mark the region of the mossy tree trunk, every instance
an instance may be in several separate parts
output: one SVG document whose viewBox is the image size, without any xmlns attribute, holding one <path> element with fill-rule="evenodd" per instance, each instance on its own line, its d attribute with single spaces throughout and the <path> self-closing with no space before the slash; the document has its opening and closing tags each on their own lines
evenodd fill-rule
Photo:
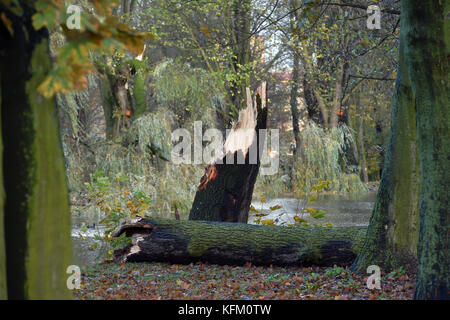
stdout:
<svg viewBox="0 0 450 320">
<path fill-rule="evenodd" d="M 369 183 L 367 168 L 366 153 L 364 139 L 364 121 L 361 116 L 357 121 L 358 129 L 357 136 L 358 144 L 358 148 L 357 148 L 359 152 L 358 161 L 360 165 L 361 170 L 360 175 L 361 180 L 365 183 Z"/>
<path fill-rule="evenodd" d="M 101 94 L 106 126 L 106 134 L 109 140 L 114 140 L 120 137 L 123 128 L 128 128 L 134 120 L 146 112 L 147 108 L 146 99 L 146 79 L 147 71 L 143 68 L 139 69 L 130 62 L 123 62 L 121 66 L 113 69 L 112 62 L 105 58 L 99 58 L 96 62 L 96 66 L 100 73 L 99 86 Z"/>
<path fill-rule="evenodd" d="M 417 110 L 417 127 L 418 147 L 420 158 L 420 193 L 418 263 L 418 275 L 415 295 L 415 299 L 450 299 L 450 254 L 449 250 L 450 232 L 450 127 L 450 19 L 445 17 L 450 11 L 450 0 L 433 1 L 403 0 L 402 21 L 405 20 L 405 28 L 401 31 L 405 32 L 406 46 L 405 64 L 407 64 L 411 81 L 411 85 Z"/>
<path fill-rule="evenodd" d="M 450 226 L 449 197 L 450 183 L 450 132 L 448 126 L 450 122 L 450 21 L 444 17 L 450 9 L 450 1 L 434 1 L 402 0 L 402 7 L 399 66 L 396 88 L 393 102 L 390 138 L 380 188 L 365 243 L 353 267 L 357 269 L 373 264 L 391 267 L 399 262 L 397 258 L 410 254 L 418 258 L 418 277 L 415 295 L 416 299 L 449 299 L 450 279 L 449 240 Z"/>
<path fill-rule="evenodd" d="M 405 30 L 408 26 L 406 20 L 402 18 L 400 47 L 399 54 L 399 66 L 393 99 L 391 119 L 391 128 L 380 186 L 368 229 L 366 241 L 353 266 L 354 269 L 365 272 L 365 268 L 370 265 L 377 265 L 386 270 L 394 268 L 400 264 L 410 263 L 414 264 L 417 253 L 418 192 L 419 188 L 419 167 L 417 149 L 416 122 L 415 104 L 405 59 L 406 51 Z"/>
<path fill-rule="evenodd" d="M 131 238 L 131 242 L 123 248 L 115 251 L 116 261 L 124 262 L 134 262 L 155 261 L 187 264 L 199 261 L 224 265 L 243 265 L 248 262 L 257 265 L 300 266 L 331 266 L 335 265 L 346 266 L 352 263 L 363 241 L 366 229 L 357 227 L 331 228 L 312 228 L 248 225 L 250 224 L 195 221 L 182 221 L 162 219 L 142 219 L 136 223 L 123 226 L 117 230 L 113 235 L 117 237 L 124 233 Z"/>
<path fill-rule="evenodd" d="M 3 155 L 3 180 L 6 197 L 4 209 L 5 219 L 6 266 L 7 290 L 9 299 L 60 299 L 71 298 L 71 294 L 66 285 L 66 269 L 71 263 L 72 256 L 70 230 L 70 217 L 64 163 L 59 135 L 57 114 L 54 99 L 46 99 L 38 93 L 37 88 L 43 81 L 51 66 L 48 45 L 48 32 L 44 29 L 37 31 L 32 27 L 31 18 L 34 12 L 32 2 L 28 5 L 21 1 L 24 12 L 21 18 L 6 11 L 6 15 L 11 20 L 14 33 L 13 37 L 3 26 L 0 26 L 0 53 L 2 138 L 4 146 Z"/>
</svg>

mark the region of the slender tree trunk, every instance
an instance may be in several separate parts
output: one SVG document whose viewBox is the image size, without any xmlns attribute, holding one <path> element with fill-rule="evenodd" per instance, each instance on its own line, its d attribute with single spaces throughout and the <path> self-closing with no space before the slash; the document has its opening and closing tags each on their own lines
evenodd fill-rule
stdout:
<svg viewBox="0 0 450 320">
<path fill-rule="evenodd" d="M 402 18 L 405 22 L 406 27 L 400 30 L 405 33 L 406 51 L 405 62 L 408 67 L 413 92 L 417 110 L 417 127 L 418 147 L 420 158 L 420 191 L 418 265 L 418 275 L 415 295 L 415 299 L 450 299 L 450 254 L 449 250 L 450 230 L 450 134 L 449 126 L 450 122 L 450 20 L 444 17 L 450 10 L 450 0 L 432 1 L 403 0 L 402 5 Z"/>
<path fill-rule="evenodd" d="M 311 89 L 313 94 L 317 101 L 320 112 L 322 116 L 323 124 L 323 128 L 329 128 L 329 118 L 328 109 L 324 100 L 319 90 L 319 87 L 313 76 L 313 65 L 311 56 L 307 49 L 305 46 L 302 50 L 303 62 L 305 66 L 306 72 L 307 77 L 308 75 L 308 80 L 311 85 Z"/>
<path fill-rule="evenodd" d="M 400 264 L 413 264 L 417 255 L 417 227 L 418 213 L 419 167 L 417 149 L 416 122 L 415 104 L 407 68 L 405 61 L 406 52 L 405 31 L 409 27 L 407 20 L 402 18 L 401 35 L 399 55 L 399 67 L 396 86 L 393 98 L 390 135 L 380 186 L 369 226 L 365 243 L 354 264 L 352 269 L 365 272 L 365 268 L 370 265 L 377 265 L 387 270 L 396 267 Z"/>
<path fill-rule="evenodd" d="M 368 183 L 367 162 L 366 160 L 364 138 L 364 126 L 363 128 L 364 122 L 363 120 L 360 116 L 358 120 L 357 119 L 358 125 L 358 135 L 357 133 L 358 145 L 359 155 L 358 159 L 360 164 L 361 170 L 361 178 L 364 183 Z"/>
<path fill-rule="evenodd" d="M 344 74 L 344 63 L 341 61 L 338 62 L 336 78 L 335 92 L 334 96 L 333 105 L 330 117 L 330 129 L 332 129 L 337 128 L 338 124 L 338 112 L 341 106 L 342 90 L 342 85 Z"/>
<path fill-rule="evenodd" d="M 358 157 L 358 161 L 361 169 L 360 176 L 361 180 L 365 183 L 368 183 L 368 177 L 367 166 L 366 153 L 364 139 L 364 120 L 362 116 L 364 109 L 361 105 L 360 96 L 361 92 L 358 89 L 356 103 L 359 116 L 356 120 L 358 129 L 357 136 L 357 142 L 358 146 L 357 149 L 359 154 Z"/>
<path fill-rule="evenodd" d="M 297 158 L 298 155 L 302 155 L 301 146 L 301 141 L 299 125 L 299 117 L 298 102 L 300 82 L 300 60 L 298 54 L 294 48 L 291 49 L 293 62 L 292 69 L 292 75 L 290 97 L 290 104 L 292 119 L 293 131 L 295 143 L 294 158 Z M 294 10 L 298 7 L 298 0 L 290 0 L 290 7 L 292 11 L 290 15 L 290 25 L 291 29 L 295 28 L 298 22 L 298 10 Z"/>
<path fill-rule="evenodd" d="M 240 68 L 248 65 L 250 61 L 250 18 L 251 0 L 233 0 L 232 10 L 233 10 L 232 14 L 233 40 L 233 59 L 232 67 L 237 73 L 241 73 Z M 231 86 L 230 90 L 232 94 L 231 99 L 235 108 L 235 112 L 244 108 L 245 108 L 245 95 L 246 87 L 250 87 L 249 77 L 247 77 L 243 80 L 239 80 Z"/>
<path fill-rule="evenodd" d="M 299 63 L 298 58 L 294 58 L 294 65 L 293 69 L 292 78 L 290 98 L 290 103 L 292 119 L 293 131 L 295 142 L 294 156 L 296 157 L 302 154 L 301 149 L 301 141 L 299 123 L 298 99 L 299 81 Z"/>
<path fill-rule="evenodd" d="M 113 140 L 117 136 L 119 123 L 118 118 L 115 114 L 115 110 L 118 104 L 117 104 L 115 96 L 113 92 L 114 88 L 111 84 L 113 80 L 111 75 L 102 72 L 102 76 L 99 77 L 98 82 L 98 86 L 100 90 L 102 99 L 102 103 L 105 120 L 106 130 L 106 135 L 108 139 Z"/>
<path fill-rule="evenodd" d="M 3 157 L 3 178 L 6 196 L 5 211 L 5 232 L 8 299 L 59 299 L 70 298 L 71 294 L 66 285 L 66 269 L 71 263 L 70 216 L 64 162 L 58 130 L 58 120 L 54 99 L 46 99 L 39 94 L 37 89 L 50 69 L 50 61 L 47 30 L 35 31 L 30 20 L 34 12 L 25 2 L 20 2 L 25 11 L 21 17 L 6 13 L 11 21 L 14 31 L 13 37 L 3 26 L 0 26 L 0 42 L 1 106 L 2 132 L 4 148 Z"/>
</svg>

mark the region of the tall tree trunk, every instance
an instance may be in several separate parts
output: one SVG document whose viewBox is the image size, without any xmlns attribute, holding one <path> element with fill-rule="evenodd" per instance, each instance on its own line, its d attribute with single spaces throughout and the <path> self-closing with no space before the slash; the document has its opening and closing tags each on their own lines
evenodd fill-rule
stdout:
<svg viewBox="0 0 450 320">
<path fill-rule="evenodd" d="M 7 299 L 6 268 L 6 253 L 4 229 L 4 208 L 5 198 L 3 181 L 3 146 L 2 135 L 0 134 L 0 300 L 4 300 Z M 1 96 L 2 91 L 0 86 L 0 108 L 2 104 Z M 1 134 L 1 113 L 0 115 L 0 132 Z M 1 71 L 0 73 L 0 80 L 1 78 Z"/>
<path fill-rule="evenodd" d="M 8 299 L 59 299 L 70 298 L 71 294 L 66 285 L 66 270 L 72 260 L 70 229 L 70 216 L 63 156 L 59 137 L 57 113 L 54 99 L 46 99 L 38 93 L 37 88 L 43 81 L 51 66 L 48 45 L 49 38 L 47 30 L 34 31 L 31 20 L 34 10 L 23 1 L 24 14 L 20 17 L 5 12 L 11 21 L 14 32 L 13 36 L 1 25 L 0 36 L 1 112 L 4 149 L 3 157 L 4 183 L 6 196 L 5 211 L 5 232 Z"/>
<path fill-rule="evenodd" d="M 259 129 L 265 129 L 267 120 L 266 93 L 266 86 L 264 83 L 258 91 L 256 98 L 256 103 L 253 104 L 249 89 L 247 89 L 247 109 L 241 110 L 238 122 L 234 126 L 225 143 L 224 150 L 226 156 L 207 167 L 196 194 L 189 216 L 189 220 L 221 221 L 247 223 L 248 219 L 248 213 L 250 208 L 254 186 L 258 174 L 261 161 L 260 156 L 260 138 L 258 135 Z M 246 141 L 245 137 L 250 132 L 246 130 L 251 130 L 255 131 L 255 135 L 252 141 L 235 152 L 227 150 L 228 141 Z M 256 163 L 250 163 L 252 146 L 250 144 L 256 144 Z M 256 126 L 252 128 L 240 127 L 240 124 L 256 122 Z M 230 158 L 235 160 L 232 164 L 227 163 L 228 154 L 232 154 Z M 243 164 L 237 163 L 239 158 L 244 159 Z M 247 117 L 255 117 L 256 113 L 256 120 Z M 247 150 L 243 152 L 240 150 Z"/>
<path fill-rule="evenodd" d="M 352 269 L 365 272 L 365 268 L 370 265 L 377 265 L 387 270 L 402 264 L 413 263 L 417 255 L 417 236 L 419 168 L 417 146 L 415 105 L 405 58 L 408 53 L 405 40 L 405 32 L 409 26 L 407 20 L 402 17 L 401 35 L 399 55 L 399 67 L 393 99 L 391 119 L 391 128 L 381 181 L 377 197 L 368 229 L 365 243 L 354 264 Z"/>
<path fill-rule="evenodd" d="M 305 76 L 307 76 L 310 87 L 313 94 L 317 101 L 318 106 L 321 114 L 324 128 L 329 128 L 329 118 L 328 109 L 325 101 L 322 96 L 317 82 L 314 78 L 314 74 L 313 72 L 314 68 L 311 55 L 306 47 L 302 47 L 302 53 L 303 61 L 305 68 Z"/>
<path fill-rule="evenodd" d="M 334 97 L 333 101 L 333 105 L 330 117 L 330 121 L 329 125 L 331 130 L 332 129 L 337 128 L 338 122 L 338 112 L 341 107 L 342 95 L 342 85 L 344 74 L 344 64 L 341 60 L 340 62 L 339 60 L 337 68 L 336 80 Z"/>
<path fill-rule="evenodd" d="M 359 155 L 358 159 L 360 164 L 361 170 L 361 175 L 360 173 L 361 178 L 364 183 L 368 183 L 368 179 L 367 164 L 365 151 L 364 136 L 364 126 L 363 128 L 364 122 L 361 116 L 357 119 L 358 125 L 358 131 L 357 135 L 358 145 Z"/>
<path fill-rule="evenodd" d="M 356 93 L 356 104 L 358 112 L 357 114 L 360 115 L 356 120 L 358 129 L 357 134 L 357 142 L 358 146 L 357 149 L 359 154 L 358 157 L 358 161 L 361 169 L 360 176 L 361 180 L 365 183 L 368 183 L 369 179 L 368 177 L 367 166 L 366 153 L 364 139 L 364 120 L 362 116 L 364 109 L 361 105 L 360 96 L 361 93 L 359 89 Z"/>
<path fill-rule="evenodd" d="M 293 131 L 295 142 L 294 156 L 295 158 L 301 153 L 300 146 L 299 113 L 298 108 L 298 103 L 300 75 L 300 60 L 297 53 L 294 48 L 292 51 L 293 66 L 292 64 L 292 76 L 290 94 L 290 104 L 292 119 Z M 298 11 L 293 10 L 298 7 L 297 1 L 291 0 L 290 4 L 292 12 L 290 17 L 290 21 L 291 29 L 294 29 L 298 21 Z"/>
<path fill-rule="evenodd" d="M 233 38 L 233 59 L 232 67 L 236 73 L 240 73 L 241 67 L 247 66 L 250 61 L 250 18 L 251 0 L 233 0 L 232 10 L 233 10 L 232 16 Z M 243 79 L 238 80 L 230 87 L 231 95 L 231 99 L 236 112 L 246 107 L 245 99 L 246 89 L 250 85 L 248 76 Z"/>
<path fill-rule="evenodd" d="M 299 122 L 298 100 L 299 82 L 299 59 L 294 54 L 294 61 L 291 85 L 290 100 L 290 105 L 292 118 L 293 132 L 295 143 L 294 155 L 296 159 L 296 157 L 302 154 L 301 150 L 301 146 Z"/>
<path fill-rule="evenodd" d="M 450 20 L 444 17 L 450 10 L 450 0 L 430 1 L 404 0 L 402 8 L 402 19 L 407 27 L 400 30 L 405 33 L 404 38 L 407 52 L 405 62 L 408 67 L 413 92 L 417 110 L 417 125 L 418 147 L 420 158 L 420 191 L 418 265 L 418 274 L 415 299 L 450 299 L 450 254 L 449 250 L 450 232 L 450 132 L 449 128 L 450 120 Z"/>
</svg>

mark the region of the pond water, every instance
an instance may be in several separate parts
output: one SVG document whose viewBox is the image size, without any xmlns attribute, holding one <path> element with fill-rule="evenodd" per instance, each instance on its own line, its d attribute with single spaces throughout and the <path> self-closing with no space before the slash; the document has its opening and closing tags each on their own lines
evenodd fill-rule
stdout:
<svg viewBox="0 0 450 320">
<path fill-rule="evenodd" d="M 268 200 L 265 204 L 257 201 L 252 202 L 253 207 L 262 213 L 268 214 L 261 219 L 272 219 L 276 225 L 290 224 L 294 223 L 294 216 L 304 219 L 310 223 L 315 224 L 319 223 L 323 224 L 330 223 L 334 226 L 368 226 L 376 196 L 376 192 L 371 192 L 361 195 L 325 195 L 318 198 L 312 203 L 307 203 L 304 199 L 286 198 L 280 198 Z M 98 263 L 103 257 L 100 248 L 94 250 L 90 249 L 91 245 L 95 242 L 95 235 L 102 235 L 105 228 L 98 224 L 98 219 L 94 218 L 79 217 L 73 217 L 72 239 L 73 243 L 74 264 L 81 265 L 90 265 Z M 311 208 L 325 211 L 325 216 L 321 219 L 315 219 L 303 211 L 307 208 Z M 250 212 L 249 223 L 255 223 L 256 218 L 254 212 Z M 273 211 L 269 207 L 281 206 L 280 209 Z M 81 228 L 81 224 L 85 224 L 87 228 Z"/>
<path fill-rule="evenodd" d="M 330 223 L 334 226 L 368 226 L 376 196 L 376 192 L 370 192 L 361 196 L 329 195 L 325 195 L 320 197 L 310 204 L 305 199 L 285 198 L 271 199 L 264 203 L 253 201 L 252 206 L 261 213 L 268 214 L 261 219 L 273 219 L 276 225 L 290 224 L 294 223 L 294 215 L 313 224 L 319 223 L 323 224 Z M 315 219 L 311 217 L 309 213 L 304 211 L 309 208 L 325 211 L 325 217 L 321 219 Z M 253 223 L 257 218 L 253 211 L 249 218 L 249 223 Z M 269 207 L 281 206 L 280 209 L 272 211 Z"/>
</svg>

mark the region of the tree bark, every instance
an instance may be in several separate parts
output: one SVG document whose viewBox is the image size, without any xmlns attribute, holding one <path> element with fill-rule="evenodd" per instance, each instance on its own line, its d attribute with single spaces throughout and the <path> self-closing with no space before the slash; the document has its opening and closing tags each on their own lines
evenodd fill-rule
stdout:
<svg viewBox="0 0 450 320">
<path fill-rule="evenodd" d="M 330 117 L 330 129 L 334 129 L 337 128 L 338 124 L 338 112 L 341 107 L 342 95 L 342 84 L 344 76 L 344 65 L 343 61 L 339 61 L 338 64 L 337 69 L 336 80 L 334 97 L 333 101 L 333 105 Z"/>
<path fill-rule="evenodd" d="M 232 23 L 233 51 L 232 66 L 231 66 L 238 75 L 242 76 L 240 69 L 247 66 L 250 61 L 250 26 L 251 17 L 250 19 L 251 1 L 249 0 L 233 0 L 232 9 Z M 238 80 L 230 86 L 231 99 L 236 112 L 244 108 L 245 108 L 245 95 L 246 87 L 249 87 L 249 77 L 245 77 L 245 79 Z"/>
<path fill-rule="evenodd" d="M 13 37 L 4 27 L 0 25 L 0 73 L 2 133 L 4 147 L 3 158 L 3 179 L 6 197 L 4 210 L 5 218 L 6 270 L 8 299 L 63 299 L 73 297 L 66 285 L 66 269 L 71 263 L 70 215 L 63 155 L 59 135 L 57 114 L 54 99 L 46 99 L 38 93 L 37 88 L 43 81 L 51 67 L 48 46 L 48 32 L 44 29 L 37 31 L 32 26 L 31 18 L 34 13 L 34 2 L 27 4 L 20 2 L 24 11 L 21 18 L 7 11 L 6 14 L 11 21 L 14 32 Z"/>
<path fill-rule="evenodd" d="M 0 300 L 7 300 L 6 267 L 6 260 L 4 226 L 4 208 L 5 198 L 3 181 L 3 146 L 2 135 L 0 134 Z M 2 104 L 2 98 L 1 85 L 0 88 L 0 107 Z M 1 113 L 0 115 L 0 132 L 1 134 Z M 1 70 L 0 72 L 0 80 L 1 78 Z"/>
<path fill-rule="evenodd" d="M 295 148 L 293 153 L 295 158 L 301 153 L 300 147 L 301 145 L 300 136 L 299 121 L 298 100 L 300 83 L 300 60 L 298 55 L 295 50 L 291 50 L 292 52 L 293 65 L 292 66 L 292 76 L 290 92 L 290 104 L 292 119 L 293 131 L 295 143 Z M 294 28 L 298 22 L 298 11 L 292 11 L 290 18 L 290 23 L 291 29 L 295 29 Z M 290 3 L 291 10 L 292 10 L 298 7 L 297 1 L 291 0 Z"/>
<path fill-rule="evenodd" d="M 363 120 L 364 109 L 361 105 L 361 101 L 360 96 L 361 93 L 359 89 L 356 94 L 357 94 L 356 98 L 356 102 L 358 114 L 356 121 L 358 129 L 357 134 L 357 142 L 358 146 L 356 148 L 358 156 L 358 162 L 360 166 L 360 176 L 361 180 L 365 183 L 369 182 L 367 167 L 366 153 L 364 139 L 364 118 Z"/>
<path fill-rule="evenodd" d="M 401 34 L 399 56 L 399 66 L 393 99 L 391 119 L 391 129 L 379 190 L 368 229 L 365 243 L 352 268 L 356 270 L 364 272 L 369 265 L 378 265 L 386 271 L 401 265 L 410 265 L 414 268 L 417 256 L 417 237 L 419 174 L 419 163 L 417 151 L 416 120 L 415 105 L 405 58 L 407 54 L 405 38 L 405 30 L 409 29 L 408 21 L 402 18 Z"/>
<path fill-rule="evenodd" d="M 362 180 L 364 183 L 368 183 L 368 176 L 367 167 L 366 154 L 364 140 L 364 121 L 360 116 L 358 120 L 357 119 L 358 125 L 358 131 L 357 135 L 358 145 L 359 155 L 358 159 L 360 164 L 361 169 L 361 173 L 360 176 Z"/>
<path fill-rule="evenodd" d="M 405 20 L 406 28 L 401 29 L 404 35 L 406 49 L 405 62 L 408 67 L 413 95 L 417 110 L 417 126 L 418 148 L 420 159 L 420 197 L 418 261 L 418 275 L 415 295 L 415 299 L 450 299 L 450 257 L 449 252 L 450 230 L 450 144 L 450 127 L 450 20 L 445 17 L 450 10 L 450 1 L 431 1 L 403 0 L 401 21 Z"/>
<path fill-rule="evenodd" d="M 255 182 L 259 171 L 260 161 L 259 129 L 265 129 L 267 120 L 266 93 L 266 84 L 264 83 L 259 90 L 254 104 L 248 89 L 247 100 L 248 105 L 246 109 L 241 111 L 238 121 L 226 141 L 225 147 L 230 140 L 234 131 L 240 140 L 244 140 L 250 129 L 255 132 L 255 136 L 253 140 L 252 145 L 256 144 L 256 163 L 251 164 L 249 148 L 253 148 L 249 145 L 244 148 L 245 155 L 240 149 L 234 153 L 230 152 L 224 148 L 225 156 L 218 161 L 208 166 L 195 196 L 194 201 L 189 216 L 189 220 L 223 221 L 247 223 L 250 206 Z M 253 117 L 256 113 L 256 127 L 250 128 L 242 128 L 240 125 L 247 122 L 249 117 Z M 232 164 L 227 163 L 227 158 L 234 159 Z M 239 164 L 237 159 L 244 159 L 243 164 Z M 241 131 L 238 129 L 246 129 Z"/>
<path fill-rule="evenodd" d="M 116 250 L 114 254 L 116 261 L 134 262 L 155 261 L 187 264 L 199 261 L 223 265 L 243 265 L 248 262 L 256 265 L 297 266 L 309 266 L 313 265 L 322 266 L 346 266 L 352 263 L 362 243 L 366 229 L 357 227 L 331 228 L 315 228 L 264 226 L 230 223 L 225 223 L 198 221 L 181 221 L 161 219 L 142 219 L 136 223 L 127 225 L 118 229 L 113 235 L 117 237 L 124 233 L 131 238 L 131 242 L 122 249 Z"/>
<path fill-rule="evenodd" d="M 302 51 L 303 62 L 305 66 L 305 74 L 308 78 L 308 82 L 310 83 L 310 87 L 313 94 L 316 99 L 322 118 L 324 128 L 329 128 L 329 118 L 328 109 L 326 104 L 319 90 L 320 90 L 318 84 L 314 78 L 312 57 L 305 46 L 304 48 L 303 46 Z"/>
</svg>

